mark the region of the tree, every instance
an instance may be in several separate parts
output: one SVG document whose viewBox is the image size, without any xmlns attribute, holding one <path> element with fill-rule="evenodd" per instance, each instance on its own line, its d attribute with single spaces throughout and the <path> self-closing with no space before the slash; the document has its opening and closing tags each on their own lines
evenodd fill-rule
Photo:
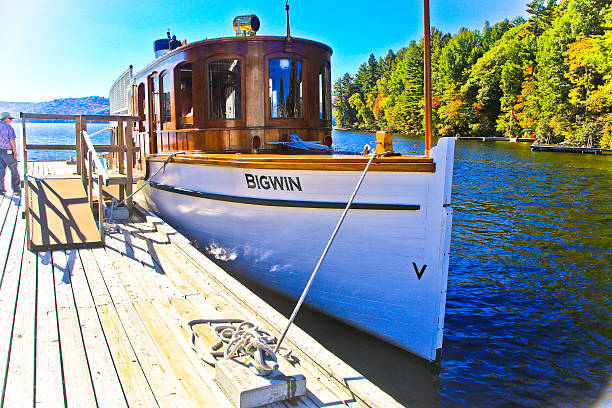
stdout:
<svg viewBox="0 0 612 408">
<path fill-rule="evenodd" d="M 350 105 L 349 100 L 350 96 L 356 91 L 356 87 L 351 76 L 347 72 L 343 77 L 339 78 L 334 84 L 333 91 L 333 102 L 334 114 L 337 124 L 341 127 L 353 126 L 357 119 L 357 111 Z"/>
</svg>

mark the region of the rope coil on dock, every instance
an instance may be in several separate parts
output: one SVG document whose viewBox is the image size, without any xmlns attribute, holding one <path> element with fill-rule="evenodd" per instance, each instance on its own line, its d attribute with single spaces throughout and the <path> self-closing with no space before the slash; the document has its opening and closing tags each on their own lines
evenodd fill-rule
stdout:
<svg viewBox="0 0 612 408">
<path fill-rule="evenodd" d="M 278 343 L 278 339 L 266 330 L 252 322 L 239 319 L 195 319 L 188 323 L 191 333 L 192 348 L 200 357 L 204 361 L 212 366 L 216 366 L 216 358 L 229 359 L 237 357 L 246 357 L 254 370 L 258 375 L 265 376 L 278 369 L 278 361 L 272 347 Z M 197 344 L 197 336 L 192 327 L 199 324 L 209 324 L 214 331 L 217 341 L 208 349 L 209 356 L 203 355 Z M 295 360 L 291 349 L 285 346 L 278 353 L 289 361 Z"/>
</svg>

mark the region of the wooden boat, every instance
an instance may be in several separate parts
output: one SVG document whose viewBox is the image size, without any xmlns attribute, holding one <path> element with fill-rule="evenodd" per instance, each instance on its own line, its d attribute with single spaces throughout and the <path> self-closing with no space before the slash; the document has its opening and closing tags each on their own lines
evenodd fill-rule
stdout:
<svg viewBox="0 0 612 408">
<path fill-rule="evenodd" d="M 136 74 L 131 68 L 119 78 L 111 90 L 112 112 L 139 115 L 136 143 L 147 178 L 156 172 L 170 155 L 175 154 L 144 191 L 145 205 L 194 241 L 206 253 L 228 270 L 294 298 L 299 297 L 370 156 L 342 155 L 327 151 L 332 146 L 330 57 L 333 51 L 325 44 L 289 36 L 279 37 L 255 36 L 259 24 L 255 15 L 236 18 L 237 37 L 210 39 L 185 45 L 169 38 L 156 43 L 157 58 Z M 429 360 L 438 358 L 442 342 L 452 214 L 450 205 L 454 138 L 444 138 L 426 155 L 376 157 L 307 297 L 306 304 Z M 391 145 L 388 139 L 377 147 L 386 151 Z"/>
</svg>

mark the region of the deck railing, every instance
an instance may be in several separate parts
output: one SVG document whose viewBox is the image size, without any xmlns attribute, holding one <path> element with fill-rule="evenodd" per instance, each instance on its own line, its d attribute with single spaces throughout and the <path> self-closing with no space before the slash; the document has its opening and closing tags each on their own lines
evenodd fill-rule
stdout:
<svg viewBox="0 0 612 408">
<path fill-rule="evenodd" d="M 134 116 L 118 115 L 74 115 L 27 113 L 22 112 L 20 116 L 22 123 L 23 151 L 22 155 L 23 159 L 24 188 L 25 196 L 28 197 L 28 150 L 74 150 L 76 154 L 76 162 L 77 174 L 81 175 L 82 182 L 88 196 L 90 206 L 93 212 L 93 200 L 94 190 L 93 185 L 97 183 L 98 213 L 101 238 L 104 239 L 103 218 L 103 212 L 104 208 L 102 186 L 107 186 L 111 184 L 119 184 L 119 197 L 121 201 L 125 195 L 130 196 L 132 192 L 134 156 L 133 130 L 134 124 L 139 118 Z M 27 139 L 26 124 L 28 119 L 34 119 L 74 121 L 76 130 L 75 135 L 75 144 L 44 144 L 28 143 Z M 111 143 L 107 145 L 94 145 L 86 130 L 88 121 L 116 122 L 116 125 L 108 127 L 111 131 Z M 125 175 L 125 182 L 121 176 L 118 181 L 110 177 L 106 167 L 102 163 L 99 153 L 108 153 L 108 167 L 117 170 L 119 174 Z M 26 221 L 28 218 L 29 207 L 26 202 L 25 211 Z M 126 201 L 127 207 L 132 207 L 132 199 Z"/>
</svg>

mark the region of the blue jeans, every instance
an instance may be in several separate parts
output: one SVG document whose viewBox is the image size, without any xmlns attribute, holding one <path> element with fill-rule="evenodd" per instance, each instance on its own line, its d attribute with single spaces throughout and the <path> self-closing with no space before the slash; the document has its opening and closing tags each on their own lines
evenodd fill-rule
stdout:
<svg viewBox="0 0 612 408">
<path fill-rule="evenodd" d="M 0 191 L 5 191 L 4 185 L 5 171 L 7 166 L 11 173 L 11 182 L 13 191 L 17 192 L 20 191 L 20 176 L 18 170 L 18 162 L 12 153 L 8 155 L 7 150 L 0 150 Z"/>
</svg>

